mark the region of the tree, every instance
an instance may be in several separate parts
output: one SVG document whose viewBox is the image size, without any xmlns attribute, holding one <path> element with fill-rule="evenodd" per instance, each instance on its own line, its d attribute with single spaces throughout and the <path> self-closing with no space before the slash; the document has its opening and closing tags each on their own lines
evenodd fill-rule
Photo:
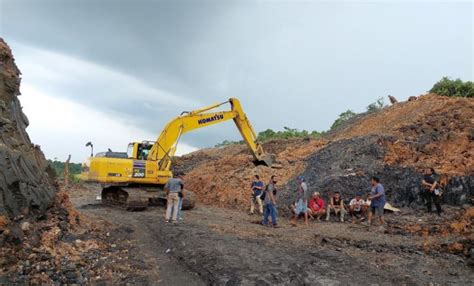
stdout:
<svg viewBox="0 0 474 286">
<path fill-rule="evenodd" d="M 443 96 L 460 97 L 466 97 L 470 98 L 474 97 L 474 82 L 468 81 L 464 82 L 460 79 L 452 80 L 447 77 L 443 77 L 442 79 L 433 85 L 429 92 L 432 93 Z"/>
<path fill-rule="evenodd" d="M 368 105 L 366 108 L 369 113 L 377 111 L 385 107 L 385 105 L 383 97 L 380 97 L 374 102 Z"/>
<path fill-rule="evenodd" d="M 343 123 L 358 114 L 355 113 L 355 112 L 349 109 L 349 110 L 346 111 L 340 114 L 338 118 L 336 119 L 332 125 L 331 124 L 330 130 L 333 130 L 342 125 Z"/>
</svg>

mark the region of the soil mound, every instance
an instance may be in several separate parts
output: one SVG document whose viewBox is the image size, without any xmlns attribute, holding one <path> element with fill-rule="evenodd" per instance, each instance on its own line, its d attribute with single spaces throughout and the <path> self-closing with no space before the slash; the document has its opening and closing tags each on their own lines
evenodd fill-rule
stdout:
<svg viewBox="0 0 474 286">
<path fill-rule="evenodd" d="M 19 215 L 27 215 L 32 212 L 42 213 L 52 204 L 56 190 L 54 183 L 54 171 L 50 168 L 39 146 L 32 144 L 25 130 L 29 123 L 27 117 L 22 111 L 19 99 L 20 72 L 15 63 L 10 48 L 0 37 L 0 221 L 7 221 Z"/>
<path fill-rule="evenodd" d="M 300 174 L 306 176 L 311 191 L 321 191 L 327 196 L 330 191 L 341 191 L 347 199 L 358 192 L 366 193 L 369 189 L 368 179 L 373 175 L 378 175 L 386 187 L 389 200 L 399 206 L 413 206 L 421 204 L 420 185 L 423 168 L 431 167 L 437 170 L 445 187 L 444 203 L 459 205 L 470 203 L 474 193 L 474 100 L 466 98 L 451 98 L 434 95 L 424 95 L 415 100 L 396 103 L 377 112 L 362 114 L 351 120 L 338 129 L 319 139 L 307 139 L 277 140 L 264 143 L 266 152 L 275 154 L 282 168 L 276 169 L 254 165 L 250 155 L 245 146 L 239 145 L 202 150 L 176 159 L 175 170 L 183 170 L 187 172 L 186 181 L 187 188 L 194 191 L 201 202 L 219 206 L 244 207 L 249 203 L 250 193 L 250 184 L 255 174 L 261 175 L 266 182 L 272 174 L 278 176 L 280 187 L 281 206 L 287 205 L 293 200 L 295 187 L 294 178 Z"/>
<path fill-rule="evenodd" d="M 470 98 L 458 98 L 444 97 L 430 94 L 421 96 L 417 100 L 397 103 L 378 112 L 366 114 L 351 122 L 343 128 L 339 129 L 337 133 L 330 136 L 333 141 L 368 135 L 390 135 L 396 138 L 390 147 L 384 160 L 388 164 L 392 164 L 422 168 L 429 166 L 434 168 L 440 173 L 453 176 L 457 175 L 474 174 L 474 100 Z"/>
</svg>

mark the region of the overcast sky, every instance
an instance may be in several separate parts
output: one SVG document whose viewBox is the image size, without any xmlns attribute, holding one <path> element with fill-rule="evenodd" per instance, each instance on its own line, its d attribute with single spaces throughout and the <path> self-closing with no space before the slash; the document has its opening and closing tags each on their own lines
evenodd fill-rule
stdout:
<svg viewBox="0 0 474 286">
<path fill-rule="evenodd" d="M 391 94 L 401 100 L 426 92 L 442 76 L 473 80 L 473 2 L 391 1 L 368 2 L 350 1 L 160 1 L 0 0 L 0 34 L 10 45 L 23 76 L 21 102 L 31 122 L 28 132 L 35 143 L 41 145 L 47 157 L 63 160 L 70 153 L 76 162 L 82 161 L 90 151 L 83 145 L 88 141 L 94 141 L 97 151 L 106 149 L 123 150 L 130 141 L 155 139 L 166 122 L 180 113 L 234 97 L 239 98 L 255 129 L 261 131 L 270 128 L 277 130 L 285 126 L 310 130 L 327 130 L 339 113 L 349 109 L 359 112 L 376 99 Z M 225 139 L 239 140 L 239 134 L 231 122 L 184 135 L 179 147 L 180 153 L 211 146 Z"/>
</svg>

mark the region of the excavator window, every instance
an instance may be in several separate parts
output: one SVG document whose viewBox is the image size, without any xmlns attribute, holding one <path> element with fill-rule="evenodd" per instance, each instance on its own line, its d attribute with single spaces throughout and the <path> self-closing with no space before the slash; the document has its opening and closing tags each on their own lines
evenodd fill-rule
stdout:
<svg viewBox="0 0 474 286">
<path fill-rule="evenodd" d="M 128 145 L 127 152 L 128 158 L 135 158 L 134 149 L 134 145 L 135 144 L 131 143 Z"/>
<path fill-rule="evenodd" d="M 147 143 L 143 143 L 138 145 L 138 159 L 141 160 L 147 160 L 148 158 L 149 152 L 153 145 Z"/>
</svg>

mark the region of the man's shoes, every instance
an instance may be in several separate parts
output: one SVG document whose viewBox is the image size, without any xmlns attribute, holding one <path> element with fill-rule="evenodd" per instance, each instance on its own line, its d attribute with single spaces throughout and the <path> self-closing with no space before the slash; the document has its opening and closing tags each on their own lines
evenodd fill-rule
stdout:
<svg viewBox="0 0 474 286">
<path fill-rule="evenodd" d="M 169 220 L 165 220 L 165 223 L 169 223 L 170 221 Z"/>
</svg>

